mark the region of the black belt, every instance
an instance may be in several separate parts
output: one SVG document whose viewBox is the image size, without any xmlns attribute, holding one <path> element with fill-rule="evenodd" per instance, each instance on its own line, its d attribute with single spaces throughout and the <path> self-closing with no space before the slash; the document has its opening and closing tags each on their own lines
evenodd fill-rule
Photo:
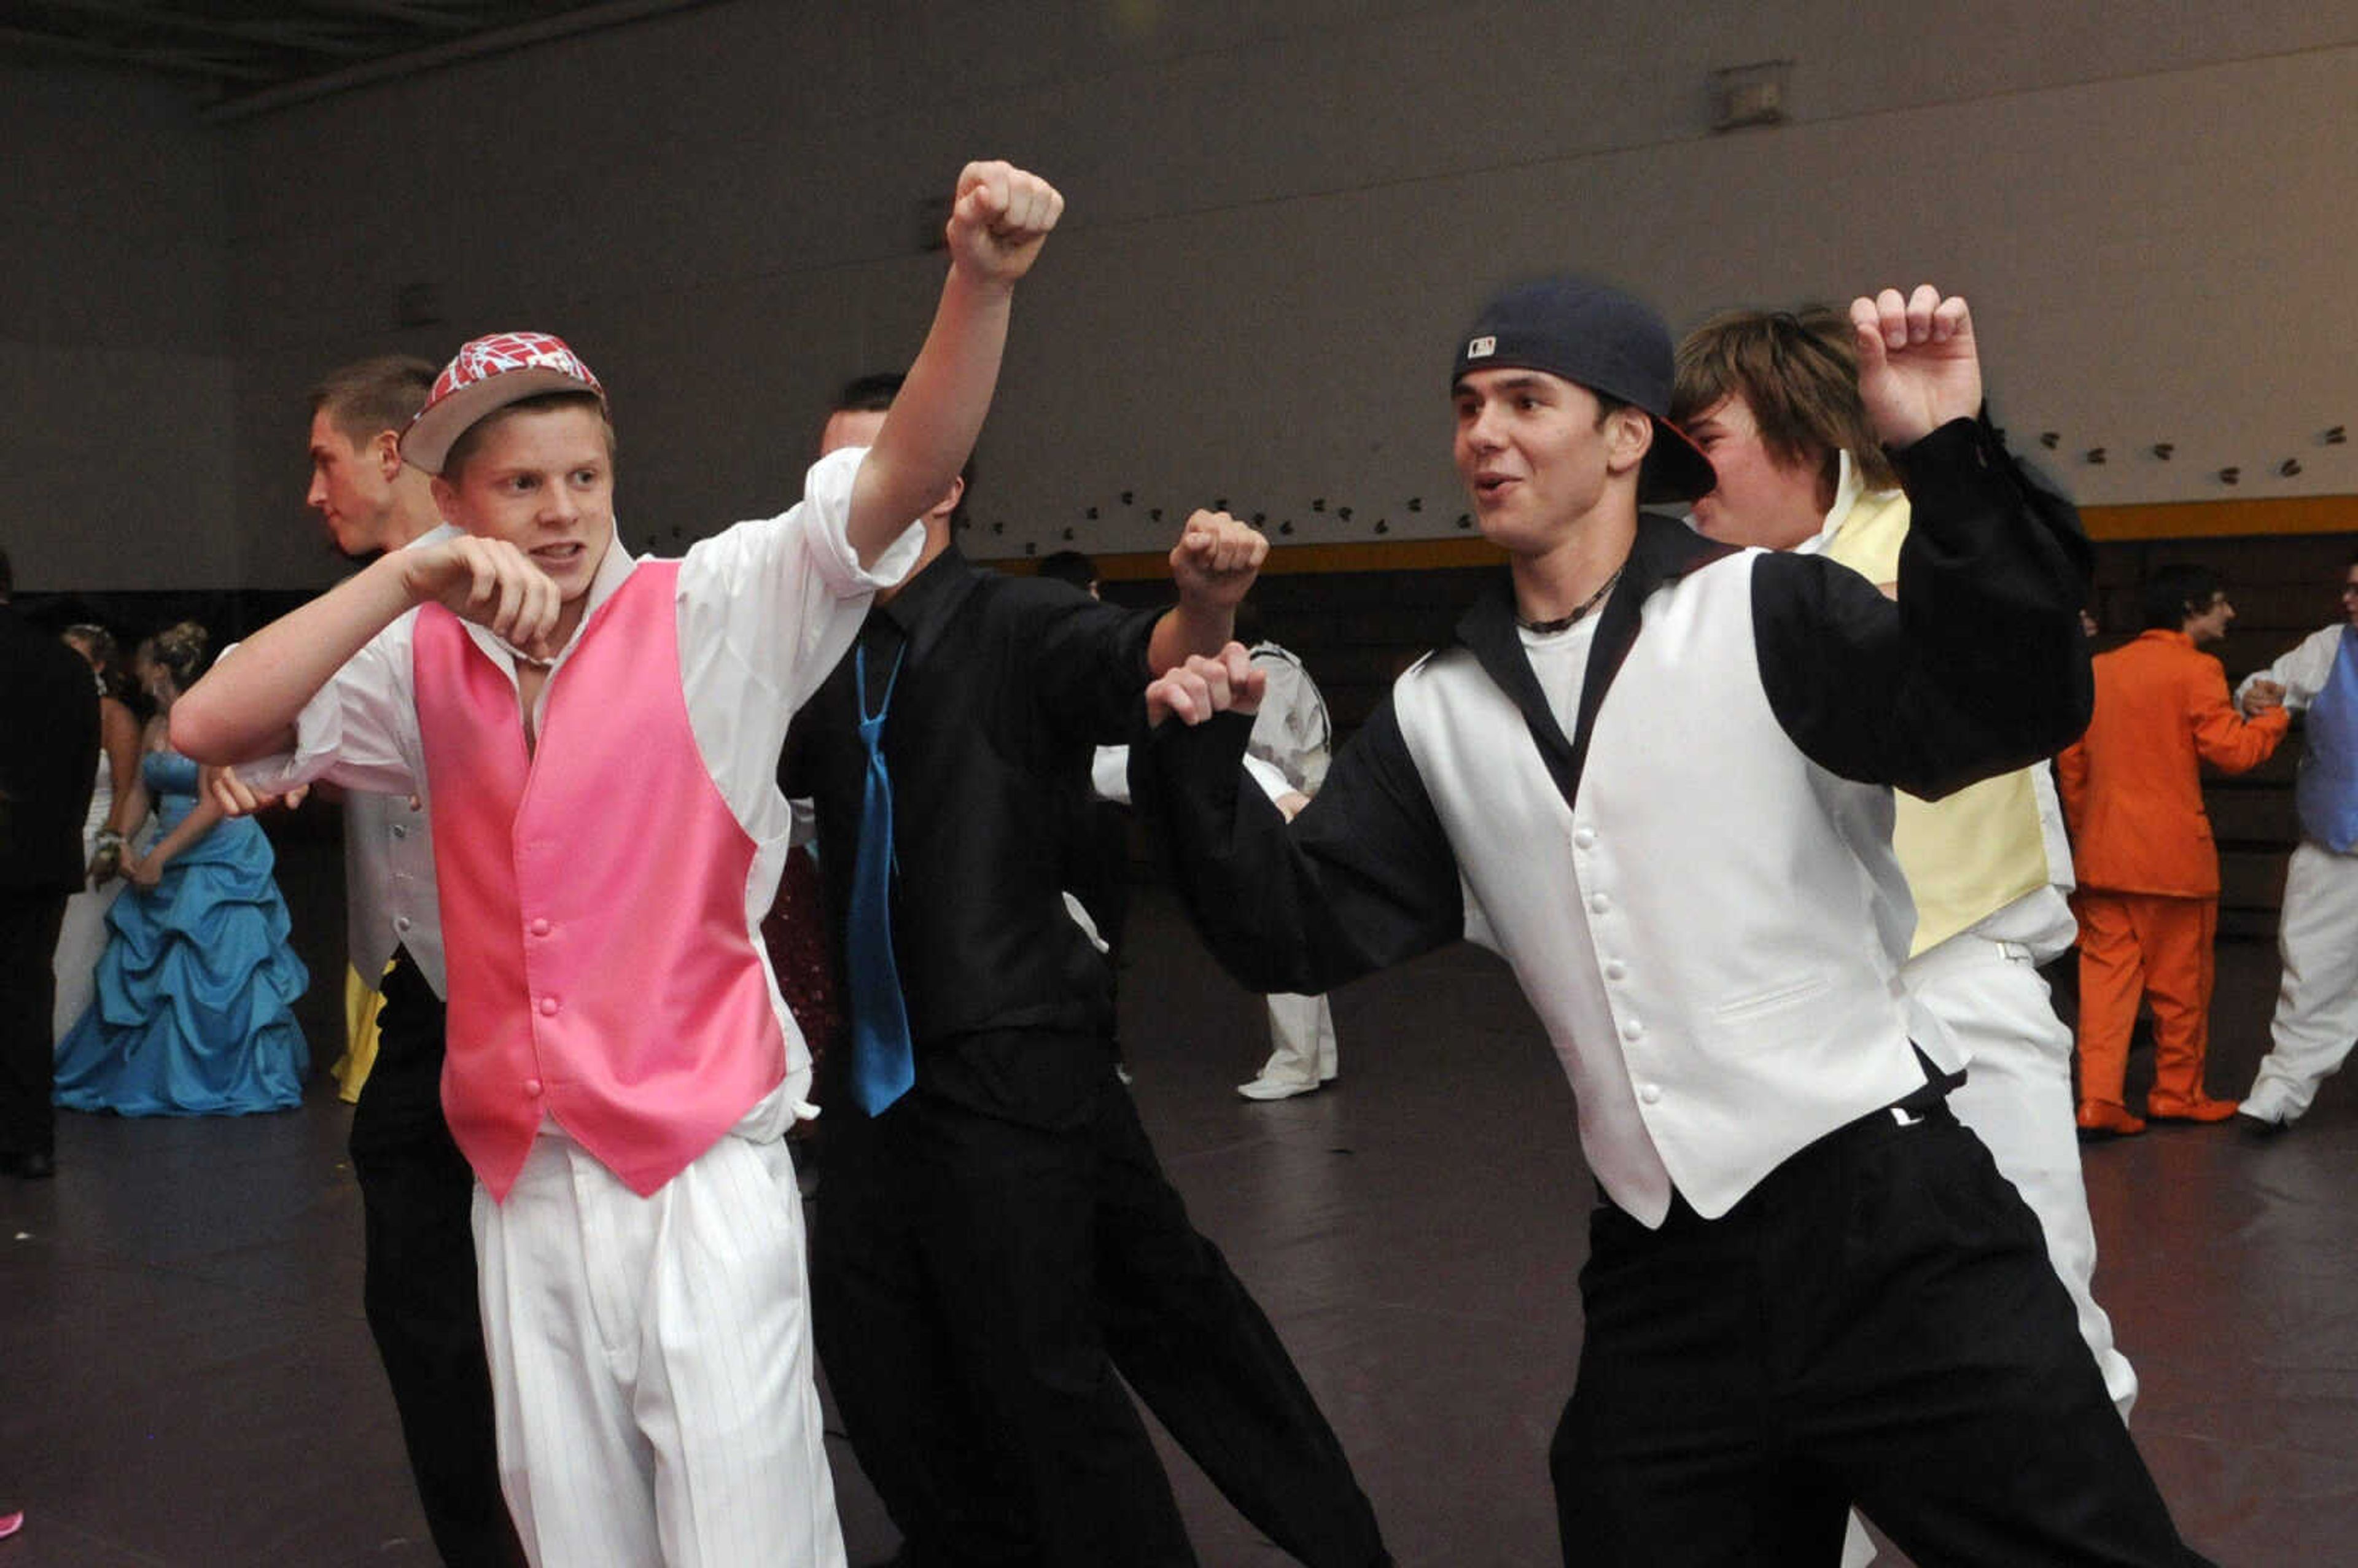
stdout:
<svg viewBox="0 0 2358 1568">
<path fill-rule="evenodd" d="M 1857 1128 L 1889 1117 L 1903 1125 L 1912 1124 L 1943 1107 L 1950 1093 L 1966 1080 L 1966 1071 L 1945 1072 L 1911 1042 L 1911 1047 L 1927 1081 L 1907 1095 L 1822 1135 L 1787 1158 L 1789 1162 Z M 1597 1207 L 1619 1208 L 1599 1182 L 1596 1188 Z M 1684 1198 L 1673 1190 L 1672 1213 L 1684 1206 Z"/>
</svg>

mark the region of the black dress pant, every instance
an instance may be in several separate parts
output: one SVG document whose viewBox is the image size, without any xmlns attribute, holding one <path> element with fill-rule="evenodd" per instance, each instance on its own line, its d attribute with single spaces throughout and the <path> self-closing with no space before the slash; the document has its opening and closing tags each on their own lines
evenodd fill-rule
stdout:
<svg viewBox="0 0 2358 1568">
<path fill-rule="evenodd" d="M 0 888 L 0 1159 L 54 1152 L 54 1043 L 52 1037 L 55 989 L 54 958 L 69 892 Z"/>
<path fill-rule="evenodd" d="M 450 1568 L 503 1568 L 525 1562 L 500 1488 L 492 1390 L 482 1335 L 471 1217 L 474 1174 L 450 1137 L 438 1094 L 445 1044 L 443 1005 L 404 951 L 384 980 L 379 1050 L 353 1116 L 350 1146 L 365 1216 L 364 1310 L 397 1406 L 410 1464 L 436 1546 Z"/>
<path fill-rule="evenodd" d="M 1161 1568 L 1195 1563 L 1169 1485 L 1118 1370 L 1245 1516 L 1296 1557 L 1319 1568 L 1361 1568 L 1385 1560 L 1374 1519 L 1338 1444 L 1265 1317 L 1212 1244 L 1195 1232 L 1154 1157 L 1130 1098 L 1109 1071 L 1076 1123 L 1044 1128 L 986 1115 L 921 1087 L 871 1121 L 841 1098 L 825 1120 L 826 1168 L 814 1228 L 814 1331 L 858 1458 L 908 1540 L 907 1562 L 931 1568 L 1034 1563 L 1063 1568 Z"/>
<path fill-rule="evenodd" d="M 1242 1517 L 1298 1561 L 1316 1568 L 1365 1568 L 1388 1562 L 1375 1517 L 1339 1441 L 1262 1311 L 1215 1246 L 1189 1224 L 1182 1200 L 1161 1171 L 1127 1090 L 1111 1087 L 1098 1152 L 1100 1175 L 1097 1252 L 1105 1337 L 1118 1370 L 1164 1428 Z"/>
<path fill-rule="evenodd" d="M 2078 1331 L 2072 1307 L 2048 1259 L 2038 1222 L 1976 1139 L 1937 1100 L 1918 1113 L 1878 1112 L 1822 1139 L 1781 1164 L 1725 1217 L 1706 1222 L 1679 1201 L 1660 1230 L 1650 1231 L 1609 1204 L 1596 1210 L 1582 1284 L 1586 1323 L 1578 1378 L 1550 1455 L 1567 1565 L 1832 1564 L 1839 1560 L 1846 1505 L 1855 1503 L 1922 1568 L 1959 1565 L 2180 1565 L 2204 1563 L 2184 1546 Z"/>
</svg>

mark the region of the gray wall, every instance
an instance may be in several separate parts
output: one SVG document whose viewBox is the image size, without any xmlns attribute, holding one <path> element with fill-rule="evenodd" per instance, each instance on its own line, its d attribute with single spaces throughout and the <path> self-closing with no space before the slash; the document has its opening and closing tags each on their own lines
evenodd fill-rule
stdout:
<svg viewBox="0 0 2358 1568">
<path fill-rule="evenodd" d="M 302 388 L 329 363 L 392 346 L 440 357 L 471 332 L 532 324 L 567 335 L 615 391 L 627 540 L 669 547 L 791 498 L 830 385 L 914 351 L 943 265 L 917 239 L 966 156 L 1027 160 L 1064 186 L 1071 212 L 1022 304 L 1002 396 L 984 444 L 976 552 L 1157 547 L 1186 507 L 1215 500 L 1295 524 L 1291 543 L 1450 533 L 1460 508 L 1446 460 L 1444 368 L 1455 330 L 1492 283 L 1571 265 L 1633 282 L 1682 324 L 1717 304 L 1845 296 L 1862 285 L 1931 276 L 1974 299 L 2003 423 L 2062 437 L 2050 466 L 2088 503 L 2358 492 L 2358 459 L 2318 436 L 2358 411 L 2358 226 L 2348 194 L 2358 88 L 2358 17 L 2347 8 L 2261 0 L 2228 15 L 2120 0 L 2065 7 L 1945 3 L 1868 9 L 1826 0 L 1637 8 L 1531 0 L 1255 4 L 1243 0 L 879 0 L 860 7 L 724 3 L 183 135 L 180 146 L 133 116 L 89 161 L 197 161 L 226 188 L 210 209 L 172 180 L 174 231 L 191 263 L 168 278 L 121 267 L 71 289 L 226 287 L 222 335 L 178 351 L 234 356 L 204 416 L 234 425 L 234 506 L 211 482 L 168 568 L 191 582 L 303 587 L 335 570 L 300 521 Z M 1711 70 L 1790 57 L 1793 124 L 1715 137 L 1704 129 Z M 80 507 L 70 472 L 50 472 L 31 492 L 81 532 L 80 565 L 122 571 L 141 553 L 140 519 Z M 87 382 L 145 303 L 58 335 Z M 398 329 L 404 292 L 439 319 Z M 27 114 L 72 119 L 55 93 Z"/>
<path fill-rule="evenodd" d="M 235 580 L 235 362 L 227 349 L 228 254 L 222 140 L 194 123 L 192 101 L 170 85 L 85 69 L 44 71 L 0 62 L 0 546 L 10 553 L 20 588 L 34 591 L 87 586 L 141 589 Z"/>
</svg>

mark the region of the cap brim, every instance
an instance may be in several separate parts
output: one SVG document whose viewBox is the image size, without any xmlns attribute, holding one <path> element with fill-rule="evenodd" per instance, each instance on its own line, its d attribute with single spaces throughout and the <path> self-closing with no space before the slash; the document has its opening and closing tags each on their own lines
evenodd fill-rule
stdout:
<svg viewBox="0 0 2358 1568">
<path fill-rule="evenodd" d="M 488 377 L 432 404 L 420 412 L 401 438 L 400 449 L 404 460 L 428 473 L 439 475 L 450 448 L 465 431 L 499 408 L 532 396 L 567 392 L 600 396 L 598 389 L 575 376 L 552 368 L 528 365 Z"/>
<path fill-rule="evenodd" d="M 1717 475 L 1709 460 L 1686 435 L 1668 420 L 1650 414 L 1655 437 L 1641 468 L 1639 499 L 1641 503 L 1694 501 L 1716 489 Z"/>
</svg>

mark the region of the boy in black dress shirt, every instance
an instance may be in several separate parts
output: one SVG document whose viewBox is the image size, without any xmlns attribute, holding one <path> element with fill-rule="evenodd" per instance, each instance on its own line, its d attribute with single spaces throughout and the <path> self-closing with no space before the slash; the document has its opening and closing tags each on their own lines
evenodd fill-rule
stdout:
<svg viewBox="0 0 2358 1568">
<path fill-rule="evenodd" d="M 892 799 L 891 946 L 914 1051 L 913 1085 L 888 1104 L 862 1106 L 861 978 L 847 972 L 848 1041 L 826 1063 L 825 1170 L 813 1238 L 815 1332 L 856 1454 L 908 1541 L 901 1561 L 925 1568 L 1022 1563 L 1073 1568 L 1165 1567 L 1195 1562 L 1166 1477 L 1121 1383 L 1125 1378 L 1243 1512 L 1287 1550 L 1317 1568 L 1358 1568 L 1386 1561 L 1372 1515 L 1337 1443 L 1271 1326 L 1215 1247 L 1193 1230 L 1112 1068 L 1112 975 L 1063 903 L 1069 838 L 1087 806 L 1093 748 L 1130 739 L 1146 675 L 1224 644 L 1267 544 L 1234 521 L 1197 514 L 1171 557 L 1181 602 L 1162 615 L 1108 607 L 1061 583 L 1002 576 L 969 564 L 952 539 L 963 481 L 929 513 L 920 565 L 871 611 L 858 646 L 799 715 L 786 752 L 786 794 L 813 796 L 838 948 L 849 936 L 869 769 L 859 720 L 879 714 Z M 838 410 L 826 444 L 858 442 L 881 412 Z"/>
</svg>

